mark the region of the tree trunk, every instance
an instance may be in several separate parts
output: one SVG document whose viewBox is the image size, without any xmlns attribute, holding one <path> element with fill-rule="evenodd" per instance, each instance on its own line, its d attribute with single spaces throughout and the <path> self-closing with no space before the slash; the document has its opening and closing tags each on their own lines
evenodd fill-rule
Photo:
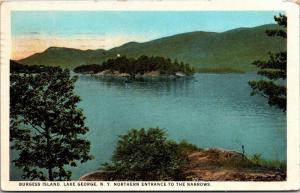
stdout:
<svg viewBox="0 0 300 193">
<path fill-rule="evenodd" d="M 46 124 L 46 141 L 47 145 L 48 155 L 50 155 L 47 160 L 48 164 L 46 165 L 48 165 L 48 169 L 49 181 L 54 181 L 52 167 L 53 169 L 51 162 L 52 158 L 51 160 L 51 150 L 50 137 L 50 133 L 49 128 Z"/>
<path fill-rule="evenodd" d="M 49 180 L 50 181 L 54 181 L 53 177 L 53 173 L 52 168 L 48 168 Z"/>
</svg>

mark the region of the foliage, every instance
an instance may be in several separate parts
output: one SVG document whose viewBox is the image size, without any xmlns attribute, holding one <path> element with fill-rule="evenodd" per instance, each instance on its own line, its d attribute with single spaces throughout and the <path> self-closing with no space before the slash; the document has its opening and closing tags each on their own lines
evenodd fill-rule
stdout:
<svg viewBox="0 0 300 193">
<path fill-rule="evenodd" d="M 103 67 L 101 65 L 95 64 L 91 64 L 87 65 L 82 65 L 75 68 L 74 67 L 74 72 L 79 73 L 95 73 L 99 72 L 103 70 Z"/>
<path fill-rule="evenodd" d="M 195 151 L 200 150 L 202 149 L 196 146 L 197 145 L 192 144 L 185 140 L 183 140 L 178 144 L 178 148 L 180 152 L 184 153 L 188 151 Z"/>
<path fill-rule="evenodd" d="M 196 68 L 196 72 L 203 73 L 212 73 L 219 74 L 234 73 L 245 73 L 245 71 L 234 68 L 228 67 L 220 67 L 216 68 L 215 66 L 215 68 L 211 67 L 212 68 Z"/>
<path fill-rule="evenodd" d="M 106 172 L 113 172 L 109 175 L 107 180 L 177 180 L 184 179 L 183 174 L 182 167 L 185 161 L 176 143 L 166 139 L 166 135 L 164 131 L 158 128 L 151 128 L 147 130 L 143 129 L 132 129 L 127 134 L 120 136 L 116 149 L 113 154 L 111 163 L 105 163 L 103 170 Z"/>
<path fill-rule="evenodd" d="M 261 154 L 254 154 L 248 158 L 254 165 L 254 166 L 262 168 L 267 169 L 275 170 L 286 171 L 286 163 L 285 161 L 273 160 L 266 160 L 262 158 Z"/>
<path fill-rule="evenodd" d="M 173 63 L 170 59 L 166 59 L 162 57 L 149 57 L 143 55 L 136 59 L 134 58 L 127 58 L 126 56 L 118 57 L 114 59 L 109 59 L 101 65 L 95 65 L 97 64 L 79 66 L 74 69 L 74 72 L 90 72 L 95 73 L 106 70 L 117 71 L 121 73 L 127 73 L 131 75 L 139 74 L 143 74 L 147 72 L 156 71 L 160 71 L 160 73 L 169 75 L 174 74 L 179 71 L 183 72 L 189 75 L 194 74 L 194 69 L 187 64 L 182 63 L 178 63 L 176 59 Z"/>
<path fill-rule="evenodd" d="M 137 180 L 150 181 L 155 180 L 159 181 L 170 180 L 190 180 L 192 176 L 191 171 L 195 167 L 201 166 L 205 169 L 211 169 L 213 170 L 217 168 L 224 169 L 234 169 L 238 171 L 276 171 L 286 173 L 286 165 L 285 161 L 269 160 L 262 159 L 260 154 L 255 154 L 252 156 L 246 156 L 238 152 L 232 151 L 225 151 L 213 148 L 206 150 L 200 148 L 184 140 L 179 143 L 176 143 L 167 139 L 164 130 L 157 128 L 151 128 L 146 130 L 142 128 L 143 129 L 132 129 L 127 134 L 120 136 L 116 149 L 113 154 L 111 162 L 102 165 L 101 179 L 110 181 L 117 180 Z M 194 160 L 194 161 L 188 157 L 191 155 L 197 155 L 197 154 L 205 157 L 203 166 L 202 164 L 200 159 Z"/>
<path fill-rule="evenodd" d="M 269 52 L 269 59 L 266 61 L 254 61 L 253 64 L 260 68 L 257 74 L 267 77 L 269 80 L 250 81 L 249 84 L 252 89 L 251 95 L 260 94 L 268 99 L 268 104 L 272 106 L 276 106 L 286 112 L 286 86 L 278 83 L 276 80 L 285 80 L 287 75 L 287 51 L 274 54 Z M 281 15 L 275 16 L 275 20 L 281 28 L 274 30 L 267 30 L 266 32 L 268 36 L 278 36 L 285 39 L 287 38 L 286 30 L 287 24 L 287 16 L 279 14 Z"/>
<path fill-rule="evenodd" d="M 10 63 L 10 71 L 13 73 L 39 73 L 44 72 L 46 71 L 48 67 L 43 66 L 39 65 L 31 65 L 33 66 L 25 65 L 21 64 L 15 61 L 11 60 Z"/>
<path fill-rule="evenodd" d="M 15 165 L 23 170 L 25 179 L 54 180 L 69 180 L 71 176 L 71 172 L 65 169 L 66 165 L 76 166 L 78 162 L 82 163 L 87 161 L 92 158 L 89 154 L 90 146 L 90 142 L 84 139 L 83 136 L 88 130 L 84 123 L 84 117 L 81 109 L 76 106 L 81 99 L 74 94 L 74 85 L 76 78 L 71 78 L 69 70 L 63 70 L 59 68 L 45 67 L 37 73 L 36 68 L 32 71 L 25 66 L 22 71 L 26 71 L 28 73 L 19 73 L 11 69 L 10 84 L 10 139 L 12 142 L 12 148 L 16 150 L 20 155 L 13 161 Z"/>
<path fill-rule="evenodd" d="M 229 168 L 241 169 L 258 170 L 270 170 L 268 171 L 274 170 L 284 172 L 286 171 L 286 163 L 285 161 L 273 160 L 267 160 L 262 158 L 261 154 L 255 154 L 247 156 L 237 152 L 231 152 L 233 153 L 228 152 L 228 155 L 226 155 L 220 156 L 220 150 L 212 148 L 212 149 L 207 150 L 204 152 L 208 155 L 206 156 L 211 158 L 210 164 L 218 167 Z"/>
</svg>

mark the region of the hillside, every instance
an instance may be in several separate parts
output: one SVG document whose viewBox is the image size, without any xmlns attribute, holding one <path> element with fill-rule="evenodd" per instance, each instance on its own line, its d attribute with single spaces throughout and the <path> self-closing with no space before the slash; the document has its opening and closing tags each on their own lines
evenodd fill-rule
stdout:
<svg viewBox="0 0 300 193">
<path fill-rule="evenodd" d="M 96 50 L 82 50 L 67 48 L 61 48 L 53 47 L 49 48 L 43 52 L 35 54 L 19 61 L 21 63 L 31 65 L 45 65 L 66 67 L 73 68 L 80 65 L 89 64 L 100 64 L 110 58 L 114 58 L 118 55 L 130 57 L 138 57 L 142 55 L 155 56 L 160 56 L 184 62 L 204 70 L 211 69 L 230 69 L 234 71 L 251 71 L 256 69 L 251 63 L 255 60 L 262 59 L 266 59 L 268 52 L 276 52 L 286 50 L 286 40 L 280 38 L 267 36 L 265 32 L 268 29 L 273 29 L 279 27 L 274 24 L 270 24 L 251 28 L 240 28 L 220 33 L 210 32 L 194 32 L 179 34 L 142 43 L 130 42 L 118 47 L 107 50 L 100 49 Z"/>
</svg>

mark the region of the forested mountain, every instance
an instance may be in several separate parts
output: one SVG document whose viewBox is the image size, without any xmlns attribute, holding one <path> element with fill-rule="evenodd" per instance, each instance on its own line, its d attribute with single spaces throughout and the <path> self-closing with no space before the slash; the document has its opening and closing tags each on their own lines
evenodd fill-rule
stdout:
<svg viewBox="0 0 300 193">
<path fill-rule="evenodd" d="M 196 67 L 201 71 L 208 71 L 211 69 L 220 69 L 236 71 L 250 71 L 255 70 L 255 66 L 251 64 L 254 60 L 262 60 L 268 58 L 268 52 L 278 52 L 286 50 L 286 40 L 279 37 L 274 38 L 266 35 L 265 31 L 271 29 L 275 29 L 279 27 L 274 24 L 269 24 L 252 28 L 240 28 L 220 33 L 199 31 L 174 35 L 142 43 L 130 42 L 118 47 L 107 50 L 100 49 L 96 50 L 83 50 L 68 48 L 51 47 L 41 53 L 38 53 L 18 61 L 21 63 L 31 65 L 46 65 L 73 68 L 80 65 L 91 64 L 100 64 L 106 60 L 116 58 L 117 55 L 136 58 L 143 55 L 152 56 L 160 56 L 184 62 Z"/>
</svg>

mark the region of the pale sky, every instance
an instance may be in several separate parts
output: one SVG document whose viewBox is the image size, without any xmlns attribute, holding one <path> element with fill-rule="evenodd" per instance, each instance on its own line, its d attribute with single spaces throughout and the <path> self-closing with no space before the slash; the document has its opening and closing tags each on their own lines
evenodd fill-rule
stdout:
<svg viewBox="0 0 300 193">
<path fill-rule="evenodd" d="M 204 31 L 221 32 L 241 27 L 252 27 L 272 23 L 274 23 L 274 15 L 278 15 L 278 11 L 193 11 L 186 12 L 154 11 L 145 12 L 131 11 L 61 11 L 13 11 L 12 16 L 12 59 L 21 59 L 37 52 L 41 52 L 51 46 L 77 48 L 85 50 L 88 49 L 109 49 L 121 45 L 130 41 L 143 42 L 180 33 L 196 31 Z"/>
</svg>

